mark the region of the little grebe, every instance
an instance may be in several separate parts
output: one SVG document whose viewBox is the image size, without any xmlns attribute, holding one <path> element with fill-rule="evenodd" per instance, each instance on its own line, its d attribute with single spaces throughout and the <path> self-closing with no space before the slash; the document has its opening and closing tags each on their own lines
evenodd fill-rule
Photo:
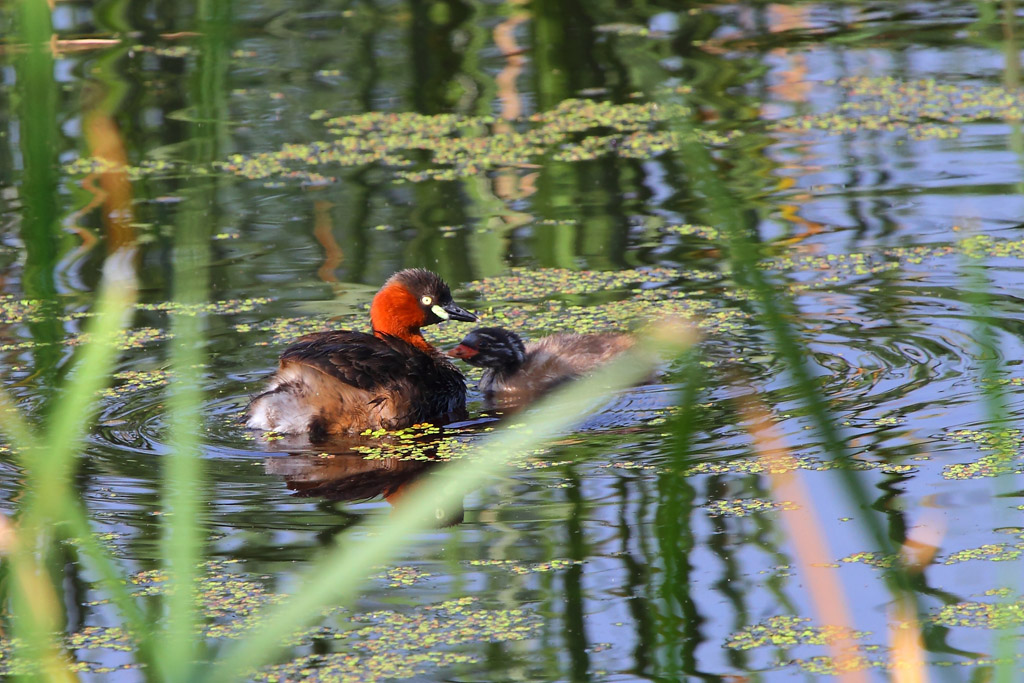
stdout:
<svg viewBox="0 0 1024 683">
<path fill-rule="evenodd" d="M 459 345 L 448 351 L 448 355 L 463 360 L 472 365 L 485 368 L 479 387 L 491 405 L 506 406 L 526 403 L 566 381 L 573 379 L 591 370 L 632 346 L 636 342 L 630 335 L 617 333 L 588 334 L 562 333 L 549 336 L 525 344 L 517 334 L 503 328 L 484 327 L 471 331 Z"/>
<path fill-rule="evenodd" d="M 369 309 L 373 335 L 347 330 L 316 333 L 302 336 L 280 356 L 279 367 L 265 391 L 250 402 L 247 427 L 285 433 L 308 433 L 311 441 L 323 441 L 328 435 L 368 429 L 400 429 L 422 421 L 459 417 L 465 410 L 466 387 L 462 373 L 423 337 L 419 328 L 446 320 L 475 321 L 476 316 L 454 304 L 448 285 L 438 276 L 424 269 L 405 269 L 394 274 L 376 294 Z"/>
</svg>

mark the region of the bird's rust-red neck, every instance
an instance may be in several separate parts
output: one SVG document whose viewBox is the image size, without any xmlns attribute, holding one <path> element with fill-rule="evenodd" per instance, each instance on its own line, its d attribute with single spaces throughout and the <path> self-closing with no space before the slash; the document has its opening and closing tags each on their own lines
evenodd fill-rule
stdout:
<svg viewBox="0 0 1024 683">
<path fill-rule="evenodd" d="M 372 326 L 375 336 L 388 335 L 400 338 L 427 352 L 433 352 L 434 348 L 427 342 L 420 332 L 420 328 L 426 321 L 426 317 L 415 295 L 399 284 L 389 284 L 382 288 L 373 299 L 370 312 Z"/>
</svg>

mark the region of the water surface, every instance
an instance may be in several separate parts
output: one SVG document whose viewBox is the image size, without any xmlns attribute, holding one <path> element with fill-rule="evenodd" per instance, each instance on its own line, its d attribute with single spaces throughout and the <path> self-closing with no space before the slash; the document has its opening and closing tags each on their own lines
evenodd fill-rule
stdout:
<svg viewBox="0 0 1024 683">
<path fill-rule="evenodd" d="M 376 288 L 399 267 L 427 267 L 445 276 L 463 305 L 530 337 L 565 330 L 632 329 L 668 314 L 688 315 L 700 328 L 703 376 L 695 433 L 682 452 L 668 435 L 678 393 L 670 363 L 652 383 L 618 394 L 565 438 L 472 495 L 374 577 L 351 610 L 325 603 L 325 615 L 264 678 L 330 680 L 782 680 L 830 671 L 832 659 L 785 516 L 818 520 L 828 544 L 820 549 L 841 586 L 867 677 L 890 676 L 892 605 L 864 519 L 878 514 L 892 543 L 933 545 L 935 554 L 916 580 L 929 674 L 950 680 L 987 680 L 999 611 L 1020 602 L 1020 461 L 997 463 L 980 359 L 996 357 L 1008 415 L 1021 414 L 1024 113 L 1015 4 L 944 2 L 647 4 L 468 2 L 354 4 L 329 1 L 314 5 L 136 3 L 58 4 L 52 17 L 58 42 L 48 80 L 32 80 L 8 30 L 0 77 L 1 379 L 29 416 L 43 415 L 70 369 L 109 245 L 138 242 L 141 301 L 74 481 L 96 528 L 140 587 L 156 592 L 161 462 L 168 453 L 166 399 L 176 263 L 197 256 L 209 304 L 187 309 L 201 320 L 203 343 L 205 510 L 210 531 L 206 611 L 212 646 L 238 637 L 252 609 L 294 589 L 302 571 L 343 529 L 388 514 L 424 460 L 384 461 L 265 439 L 242 428 L 242 412 L 290 340 L 308 331 L 368 325 L 366 307 Z M 691 122 L 762 254 L 764 274 L 794 306 L 791 322 L 852 459 L 833 463 L 748 289 L 735 280 L 726 237 L 714 226 L 700 180 L 673 150 L 678 122 Z M 117 619 L 73 555 L 64 567 L 67 636 L 94 635 L 69 647 L 95 680 L 141 680 L 133 658 L 102 639 Z M 752 392 L 796 461 L 810 501 L 779 499 L 735 398 Z M 16 514 L 23 487 L 15 457 L 4 453 L 0 486 L 3 513 Z M 850 502 L 837 467 L 852 467 L 872 498 L 869 510 Z M 993 341 L 981 344 L 974 293 L 984 293 L 995 320 Z M 451 322 L 426 332 L 436 345 L 453 345 L 471 326 Z M 491 424 L 474 423 L 450 438 L 458 452 Z M 119 184 L 105 184 L 118 157 L 103 142 L 119 147 L 129 168 Z M 483 400 L 471 390 L 471 413 L 479 417 Z"/>
</svg>

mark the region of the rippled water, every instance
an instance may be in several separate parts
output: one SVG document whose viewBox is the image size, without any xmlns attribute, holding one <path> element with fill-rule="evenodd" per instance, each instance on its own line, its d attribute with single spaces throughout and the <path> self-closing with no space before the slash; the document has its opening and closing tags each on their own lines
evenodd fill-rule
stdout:
<svg viewBox="0 0 1024 683">
<path fill-rule="evenodd" d="M 208 603 L 212 645 L 228 643 L 253 607 L 294 589 L 303 570 L 343 529 L 387 514 L 430 460 L 368 459 L 363 439 L 314 449 L 301 441 L 269 441 L 242 428 L 242 412 L 291 338 L 329 327 L 367 328 L 366 304 L 385 277 L 400 267 L 429 266 L 451 282 L 459 304 L 528 335 L 634 327 L 667 313 L 689 315 L 701 328 L 702 381 L 694 435 L 681 453 L 670 437 L 679 363 L 667 363 L 653 381 L 617 395 L 550 448 L 473 494 L 374 578 L 349 612 L 328 604 L 318 630 L 303 635 L 274 674 L 314 680 L 384 677 L 434 680 L 781 680 L 828 670 L 831 652 L 809 628 L 823 626 L 785 519 L 817 519 L 828 545 L 820 549 L 841 588 L 868 678 L 891 673 L 891 601 L 863 522 L 876 514 L 892 543 L 934 545 L 935 557 L 916 579 L 929 674 L 953 680 L 988 680 L 999 601 L 1020 607 L 1020 434 L 1010 432 L 1016 458 L 999 479 L 981 358 L 996 358 L 1007 414 L 1021 414 L 1024 259 L 1024 97 L 1020 89 L 1015 4 L 936 2 L 651 4 L 642 7 L 482 2 L 219 6 L 231 17 L 196 17 L 173 2 L 99 6 L 57 4 L 53 25 L 64 43 L 44 84 L 59 96 L 48 120 L 25 111 L 34 98 L 9 37 L 0 76 L 6 104 L 0 107 L 0 347 L 3 384 L 33 419 L 45 413 L 72 360 L 116 226 L 140 242 L 141 302 L 74 482 L 93 521 L 129 574 L 157 568 L 162 463 L 169 450 L 166 386 L 177 239 L 190 229 L 206 247 L 210 307 L 193 310 L 203 327 L 205 512 L 209 527 Z M 735 280 L 726 237 L 704 227 L 710 215 L 704 184 L 669 148 L 674 117 L 695 121 L 722 183 L 762 249 L 762 270 L 793 309 L 787 313 L 873 509 L 853 503 L 750 291 Z M 811 509 L 778 498 L 735 399 L 752 391 L 799 465 Z M 110 120 L 129 162 L 129 221 L 102 215 L 111 204 L 86 131 L 94 120 Z M 71 558 L 64 567 L 68 634 L 117 625 L 91 574 Z M 51 133 L 52 221 L 32 214 L 31 143 L 40 125 Z M 92 640 L 71 648 L 95 680 L 140 680 L 130 656 Z M 482 398 L 471 391 L 471 419 L 441 442 L 460 449 L 505 424 L 482 415 Z M 3 512 L 16 515 L 24 492 L 17 459 L 0 456 Z M 450 322 L 426 332 L 439 347 L 455 344 L 472 326 Z M 994 318 L 992 343 L 980 337 L 983 312 Z M 365 112 L 413 113 L 436 118 L 364 117 Z"/>
</svg>

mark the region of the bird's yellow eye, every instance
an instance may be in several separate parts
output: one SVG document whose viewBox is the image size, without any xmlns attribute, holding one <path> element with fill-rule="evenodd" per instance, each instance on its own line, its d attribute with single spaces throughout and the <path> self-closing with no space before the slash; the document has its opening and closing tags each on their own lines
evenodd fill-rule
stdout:
<svg viewBox="0 0 1024 683">
<path fill-rule="evenodd" d="M 433 301 L 432 297 L 424 295 L 421 299 L 421 303 L 425 306 L 430 306 L 433 302 Z"/>
</svg>

